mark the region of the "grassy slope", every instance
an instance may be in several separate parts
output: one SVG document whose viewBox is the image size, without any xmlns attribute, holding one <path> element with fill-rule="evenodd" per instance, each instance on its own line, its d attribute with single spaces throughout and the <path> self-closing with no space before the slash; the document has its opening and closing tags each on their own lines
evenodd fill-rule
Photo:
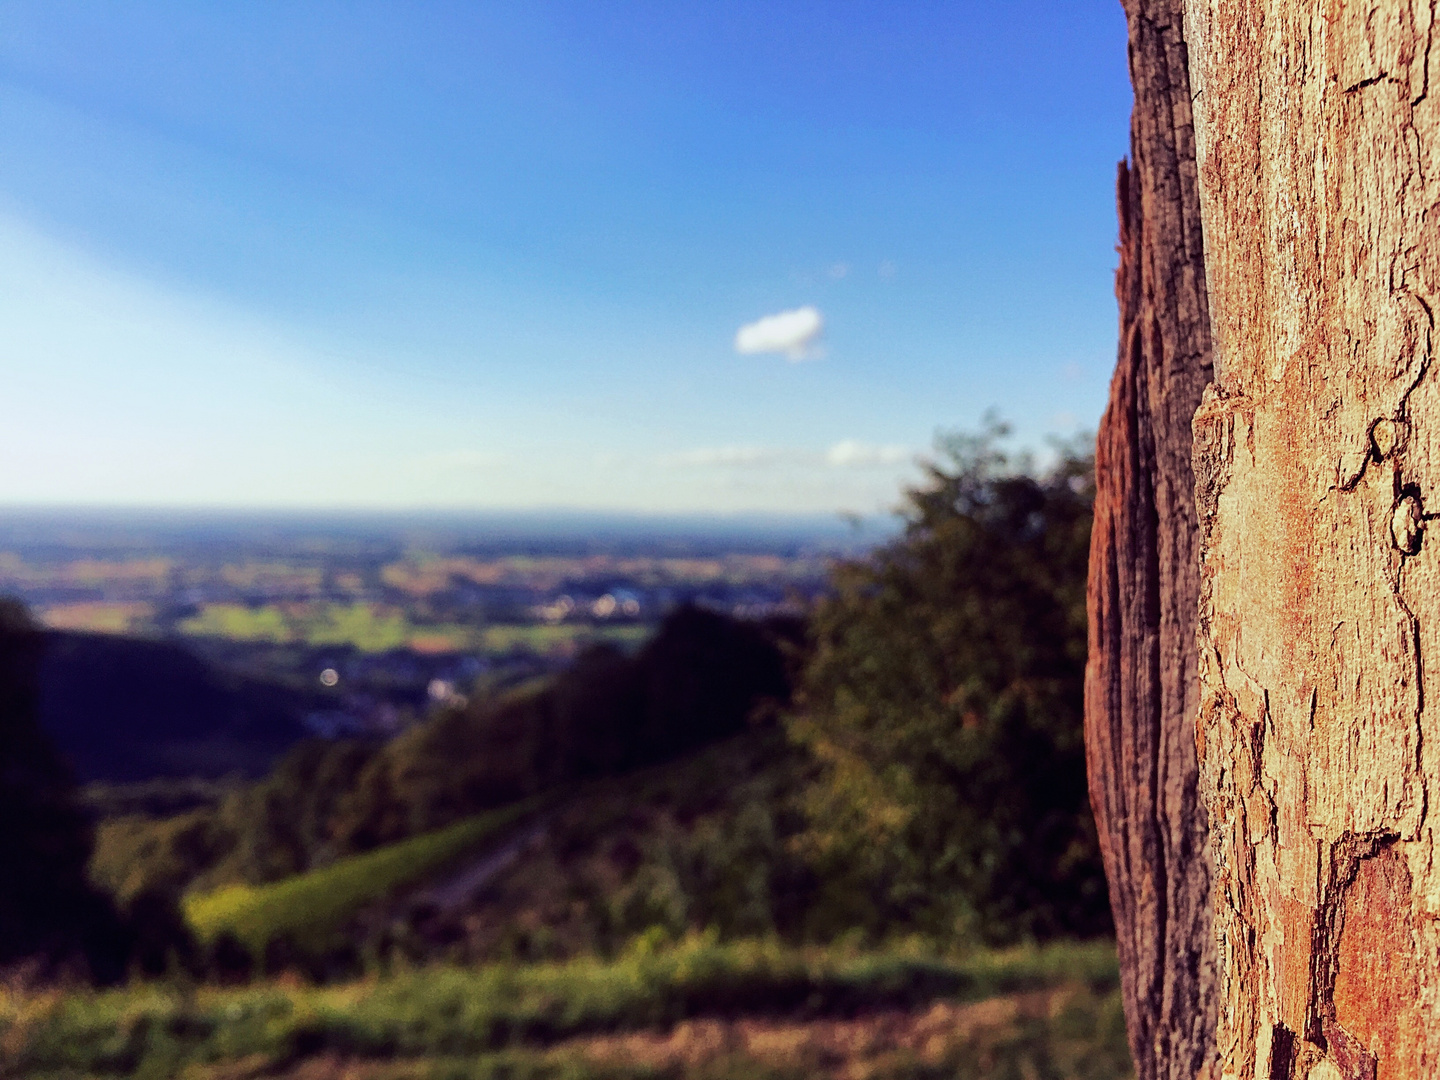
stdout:
<svg viewBox="0 0 1440 1080">
<path fill-rule="evenodd" d="M 284 937 L 305 949 L 320 950 L 363 907 L 414 884 L 501 832 L 538 806 L 533 800 L 469 818 L 451 826 L 332 863 L 326 867 L 263 886 L 231 886 L 185 899 L 184 913 L 198 939 L 208 942 L 227 932 L 256 956 L 262 956 L 269 942 Z"/>
<path fill-rule="evenodd" d="M 527 848 L 525 858 L 470 903 L 434 922 L 422 920 L 401 949 L 417 961 L 436 959 L 470 963 L 506 958 L 536 962 L 595 952 L 612 953 L 638 934 L 660 931 L 673 938 L 711 927 L 728 939 L 779 934 L 791 940 L 810 938 L 802 924 L 807 897 L 804 867 L 793 851 L 793 835 L 799 824 L 791 804 L 800 766 L 779 732 L 760 729 L 719 743 L 676 761 L 583 786 L 554 808 L 543 836 Z M 393 913 L 403 923 L 407 913 L 402 902 Z"/>
<path fill-rule="evenodd" d="M 776 733 L 756 732 L 735 738 L 674 762 L 581 786 L 560 803 L 544 836 L 493 887 L 422 934 L 407 934 L 402 950 L 414 963 L 442 959 L 472 962 L 508 957 L 534 960 L 613 950 L 635 935 L 661 926 L 671 938 L 710 925 L 729 937 L 764 935 L 779 930 L 772 909 L 785 906 L 772 887 L 784 856 L 785 834 L 770 819 L 782 810 L 788 771 Z M 339 931 L 367 932 L 349 921 L 363 910 L 390 910 L 376 925 L 384 927 L 409 916 L 409 894 L 457 857 L 491 839 L 537 805 L 533 801 L 489 813 L 270 884 L 229 886 L 186 898 L 183 909 L 195 935 L 205 944 L 228 932 L 257 960 L 271 941 L 286 939 L 304 955 L 318 958 L 348 940 Z M 375 941 L 378 956 L 389 955 L 391 942 Z"/>
<path fill-rule="evenodd" d="M 697 935 L 664 950 L 637 948 L 616 960 L 579 959 L 557 964 L 425 969 L 389 978 L 324 988 L 264 984 L 242 989 L 191 989 L 138 986 L 121 991 L 27 996 L 0 992 L 0 1044 L 13 1075 L 119 1077 L 197 1075 L 196 1067 L 243 1061 L 253 1074 L 282 1072 L 305 1061 L 326 1059 L 389 1063 L 376 1076 L 438 1075 L 452 1062 L 455 1075 L 570 1076 L 680 1075 L 664 1054 L 642 1055 L 634 1045 L 614 1042 L 621 1032 L 660 1031 L 693 1018 L 785 1017 L 814 1026 L 825 1018 L 945 1016 L 938 1002 L 970 1002 L 1010 994 L 1011 1008 L 989 1010 L 993 1036 L 1024 1051 L 1032 1065 L 1014 1075 L 1117 1078 L 1127 1074 L 1113 947 L 1107 943 L 1072 944 L 946 959 L 917 953 L 795 949 L 770 942 L 721 942 Z M 761 1070 L 754 1039 L 731 1066 L 711 1053 L 702 1075 L 805 1075 L 781 1068 Z M 890 1071 L 876 1076 L 1000 1075 L 944 1064 L 971 1043 L 921 1044 L 946 1071 Z"/>
</svg>

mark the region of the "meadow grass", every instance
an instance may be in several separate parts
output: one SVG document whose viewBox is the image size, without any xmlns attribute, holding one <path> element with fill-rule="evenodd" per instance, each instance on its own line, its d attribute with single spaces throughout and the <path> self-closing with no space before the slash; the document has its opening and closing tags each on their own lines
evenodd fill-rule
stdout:
<svg viewBox="0 0 1440 1080">
<path fill-rule="evenodd" d="M 591 958 L 525 966 L 494 964 L 471 969 L 435 967 L 337 986 L 319 987 L 266 983 L 237 988 L 142 985 L 101 992 L 0 994 L 0 1052 L 12 1075 L 39 1077 L 162 1077 L 188 1075 L 228 1062 L 249 1062 L 272 1074 L 322 1054 L 346 1060 L 390 1063 L 381 1076 L 461 1075 L 482 1076 L 680 1076 L 662 1058 L 646 1062 L 626 1051 L 633 1068 L 588 1066 L 584 1054 L 550 1052 L 566 1041 L 643 1029 L 659 1030 L 697 1017 L 784 1016 L 800 1021 L 866 1015 L 879 1010 L 917 1010 L 939 1000 L 966 1002 L 1069 986 L 1068 1012 L 1009 1020 L 1009 1041 L 1066 1040 L 1099 1066 L 1082 1074 L 1117 1078 L 1125 1073 L 1114 947 L 1110 942 L 1068 943 L 952 958 L 927 955 L 918 947 L 873 951 L 795 948 L 772 941 L 721 942 L 712 935 L 696 935 L 671 945 L 640 944 L 614 960 Z M 685 1075 L 805 1075 L 793 1072 L 734 1068 L 717 1058 Z M 887 1073 L 894 1076 L 969 1075 L 911 1070 Z M 1034 1069 L 1016 1075 L 1083 1075 Z"/>
<path fill-rule="evenodd" d="M 540 805 L 535 799 L 471 817 L 453 825 L 341 860 L 327 866 L 266 885 L 235 885 L 184 899 L 184 916 L 198 940 L 208 944 L 223 934 L 229 934 L 255 957 L 263 957 L 270 942 L 285 938 L 303 950 L 318 952 L 327 948 L 349 920 L 367 905 L 376 902 L 440 869 L 468 851 L 492 838 Z"/>
</svg>

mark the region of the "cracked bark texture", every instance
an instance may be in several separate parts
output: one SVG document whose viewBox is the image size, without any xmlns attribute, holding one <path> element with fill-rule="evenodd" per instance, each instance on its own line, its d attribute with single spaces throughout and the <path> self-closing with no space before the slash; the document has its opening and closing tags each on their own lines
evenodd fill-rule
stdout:
<svg viewBox="0 0 1440 1080">
<path fill-rule="evenodd" d="M 1218 1054 L 1226 1077 L 1401 1080 L 1440 1076 L 1440 881 L 1435 816 L 1440 804 L 1440 712 L 1424 678 L 1440 670 L 1440 535 L 1428 534 L 1440 503 L 1440 382 L 1431 360 L 1440 265 L 1440 100 L 1431 0 L 1187 0 L 1187 25 L 1217 378 L 1195 418 L 1195 471 L 1203 550 L 1199 648 L 1201 785 L 1210 815 L 1220 960 Z"/>
<path fill-rule="evenodd" d="M 1085 718 L 1091 800 L 1101 840 L 1116 927 L 1128 1031 L 1139 1080 L 1189 1080 L 1210 1074 L 1214 1058 L 1215 960 L 1205 819 L 1198 797 L 1194 726 L 1198 697 L 1194 647 L 1199 588 L 1198 535 L 1191 466 L 1191 419 L 1213 374 L 1182 0 L 1126 0 L 1133 95 L 1130 162 L 1119 169 L 1120 264 L 1116 284 L 1121 326 L 1119 356 L 1097 442 L 1097 494 L 1088 591 L 1090 626 Z"/>
</svg>

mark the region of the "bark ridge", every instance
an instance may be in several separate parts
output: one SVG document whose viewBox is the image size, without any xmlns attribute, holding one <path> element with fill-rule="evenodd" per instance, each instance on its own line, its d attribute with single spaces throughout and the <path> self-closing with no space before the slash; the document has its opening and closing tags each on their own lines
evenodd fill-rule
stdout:
<svg viewBox="0 0 1440 1080">
<path fill-rule="evenodd" d="M 1191 1080 L 1209 1073 L 1214 1056 L 1215 963 L 1205 816 L 1198 797 L 1194 721 L 1198 699 L 1194 644 L 1199 590 L 1198 535 L 1191 466 L 1191 420 L 1211 375 L 1211 343 L 1181 0 L 1126 0 L 1130 65 L 1134 93 L 1130 163 L 1119 168 L 1120 263 L 1116 284 L 1121 326 L 1119 356 L 1097 442 L 1097 494 L 1089 579 L 1090 636 L 1086 686 L 1086 737 L 1091 799 L 1101 839 L 1118 939 L 1127 1022 L 1139 1080 Z"/>
</svg>

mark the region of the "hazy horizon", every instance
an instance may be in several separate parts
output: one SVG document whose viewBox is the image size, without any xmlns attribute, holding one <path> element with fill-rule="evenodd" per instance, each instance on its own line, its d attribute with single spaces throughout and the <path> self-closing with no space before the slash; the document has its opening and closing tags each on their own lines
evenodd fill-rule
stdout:
<svg viewBox="0 0 1440 1080">
<path fill-rule="evenodd" d="M 304 538 L 359 541 L 415 549 L 451 550 L 642 551 L 681 550 L 689 552 L 796 549 L 843 552 L 860 550 L 893 536 L 902 523 L 896 514 L 876 515 L 863 519 L 833 514 L 792 514 L 757 512 L 670 514 L 616 511 L 532 510 L 528 511 L 452 510 L 296 509 L 64 506 L 13 506 L 0 509 L 0 549 L 19 551 L 43 549 L 91 554 L 169 548 L 191 545 L 243 547 L 275 542 L 290 546 Z"/>
</svg>

